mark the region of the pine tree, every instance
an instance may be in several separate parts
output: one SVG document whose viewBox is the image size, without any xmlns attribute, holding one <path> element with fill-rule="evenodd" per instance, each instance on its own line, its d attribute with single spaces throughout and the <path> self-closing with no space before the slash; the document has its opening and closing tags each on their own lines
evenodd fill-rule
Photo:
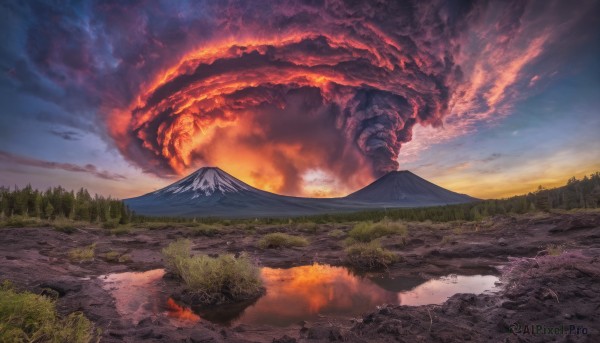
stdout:
<svg viewBox="0 0 600 343">
<path fill-rule="evenodd" d="M 54 208 L 51 203 L 52 202 L 48 202 L 44 210 L 44 214 L 46 218 L 51 219 L 55 218 L 54 217 Z"/>
</svg>

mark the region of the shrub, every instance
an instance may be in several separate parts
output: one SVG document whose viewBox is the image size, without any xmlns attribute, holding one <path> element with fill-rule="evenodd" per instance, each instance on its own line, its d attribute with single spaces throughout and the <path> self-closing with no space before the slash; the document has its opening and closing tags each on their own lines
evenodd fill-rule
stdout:
<svg viewBox="0 0 600 343">
<path fill-rule="evenodd" d="M 163 222 L 142 222 L 140 223 L 132 223 L 131 225 L 136 228 L 152 230 L 157 230 L 166 229 L 170 227 L 174 226 L 174 224 Z"/>
<path fill-rule="evenodd" d="M 566 251 L 566 248 L 564 244 L 550 244 L 548 245 L 547 245 L 545 250 L 549 256 L 558 256 L 562 254 L 562 253 Z"/>
<path fill-rule="evenodd" d="M 54 301 L 47 297 L 27 292 L 17 292 L 6 280 L 0 287 L 0 342 L 72 342 L 77 343 L 98 342 L 100 338 L 100 330 L 94 328 L 94 324 L 90 321 L 80 312 L 72 313 L 61 319 L 57 314 Z"/>
<path fill-rule="evenodd" d="M 405 225 L 397 222 L 392 222 L 387 220 L 383 220 L 377 223 L 367 222 L 361 222 L 355 225 L 352 230 L 349 231 L 349 237 L 354 240 L 360 242 L 368 242 L 381 237 L 393 235 L 398 235 L 407 236 L 407 229 Z"/>
<path fill-rule="evenodd" d="M 114 220 L 109 221 L 105 222 L 102 225 L 103 228 L 108 230 L 115 229 L 119 226 L 119 225 L 118 221 Z"/>
<path fill-rule="evenodd" d="M 358 269 L 372 270 L 377 269 L 384 268 L 400 260 L 396 254 L 381 247 L 378 241 L 373 241 L 368 243 L 357 243 L 352 245 L 346 249 L 346 262 L 350 265 Z"/>
<path fill-rule="evenodd" d="M 341 229 L 336 229 L 329 232 L 328 235 L 335 238 L 340 238 L 344 236 L 345 235 L 344 231 L 340 230 Z"/>
<path fill-rule="evenodd" d="M 130 255 L 128 254 L 123 254 L 118 258 L 118 262 L 121 263 L 130 262 L 132 260 Z"/>
<path fill-rule="evenodd" d="M 283 233 L 271 233 L 264 236 L 258 243 L 258 247 L 264 249 L 273 248 L 296 247 L 300 247 L 308 245 L 307 239 L 297 236 L 290 235 Z"/>
<path fill-rule="evenodd" d="M 3 227 L 10 227 L 14 228 L 23 227 L 37 227 L 41 225 L 43 226 L 43 222 L 37 218 L 33 218 L 24 216 L 16 215 L 6 218 L 0 225 Z"/>
<path fill-rule="evenodd" d="M 454 240 L 455 239 L 451 236 L 443 236 L 441 242 L 440 240 L 440 245 L 446 245 L 452 243 Z"/>
<path fill-rule="evenodd" d="M 78 226 L 79 226 L 78 223 L 71 221 L 67 219 L 55 219 L 55 220 L 51 222 L 51 226 L 57 231 L 65 233 L 70 234 L 76 231 Z"/>
<path fill-rule="evenodd" d="M 104 259 L 108 262 L 117 263 L 122 263 L 126 262 L 131 261 L 131 257 L 130 255 L 115 251 L 109 251 L 103 255 Z"/>
<path fill-rule="evenodd" d="M 196 236 L 205 236 L 210 237 L 214 236 L 220 232 L 220 228 L 218 226 L 212 225 L 203 224 L 199 224 L 191 229 L 192 233 Z"/>
<path fill-rule="evenodd" d="M 257 230 L 258 226 L 255 224 L 250 223 L 246 223 L 238 226 L 239 229 L 249 232 L 253 233 Z"/>
<path fill-rule="evenodd" d="M 150 230 L 160 230 L 169 228 L 171 225 L 167 223 L 157 222 L 155 223 L 146 223 L 136 224 L 136 227 L 138 227 Z"/>
<path fill-rule="evenodd" d="M 129 234 L 131 231 L 130 227 L 122 225 L 110 230 L 110 234 L 113 235 L 119 236 Z"/>
<path fill-rule="evenodd" d="M 184 282 L 187 288 L 194 296 L 195 300 L 205 304 L 218 303 L 228 301 L 237 301 L 252 298 L 262 293 L 263 289 L 259 269 L 250 259 L 247 255 L 243 254 L 238 257 L 230 254 L 220 256 L 215 258 L 204 255 L 190 256 L 190 250 L 191 244 L 189 240 L 179 240 L 171 244 L 162 251 L 167 267 L 178 274 Z"/>
<path fill-rule="evenodd" d="M 191 241 L 186 239 L 180 239 L 176 241 L 171 243 L 167 247 L 162 249 L 162 252 L 167 269 L 172 272 L 176 274 L 181 275 L 180 267 L 183 263 L 183 261 L 189 259 L 191 254 Z"/>
<path fill-rule="evenodd" d="M 296 229 L 301 232 L 303 232 L 311 234 L 316 234 L 319 228 L 319 225 L 313 222 L 309 222 L 307 223 L 299 223 L 296 225 Z"/>
<path fill-rule="evenodd" d="M 119 258 L 121 255 L 122 254 L 116 251 L 110 251 L 104 254 L 104 259 L 109 262 L 117 262 Z"/>
<path fill-rule="evenodd" d="M 69 257 L 71 261 L 78 262 L 90 261 L 94 259 L 95 253 L 95 249 L 96 243 L 94 243 L 90 245 L 85 247 L 71 249 L 69 252 Z"/>
</svg>

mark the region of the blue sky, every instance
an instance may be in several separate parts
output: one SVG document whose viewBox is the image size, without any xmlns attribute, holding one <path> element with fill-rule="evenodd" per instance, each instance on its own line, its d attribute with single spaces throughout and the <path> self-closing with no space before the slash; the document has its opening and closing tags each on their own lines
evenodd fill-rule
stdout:
<svg viewBox="0 0 600 343">
<path fill-rule="evenodd" d="M 160 188 L 202 166 L 216 165 L 254 186 L 289 195 L 342 196 L 395 168 L 407 169 L 443 187 L 482 198 L 504 197 L 534 190 L 539 184 L 548 187 L 563 185 L 570 176 L 582 177 L 600 169 L 600 4 L 583 0 L 577 7 L 558 1 L 449 3 L 435 1 L 427 5 L 411 1 L 409 13 L 396 14 L 365 10 L 369 3 L 359 3 L 359 10 L 334 7 L 317 8 L 292 0 L 268 6 L 274 14 L 265 18 L 266 8 L 253 7 L 246 1 L 234 1 L 228 14 L 211 2 L 161 1 L 128 4 L 90 1 L 64 6 L 42 1 L 4 3 L 0 12 L 0 105 L 0 185 L 46 187 L 58 185 L 74 189 L 83 187 L 100 194 L 128 198 Z M 209 82 L 199 77 L 198 70 L 214 78 Z M 440 21 L 437 31 L 427 28 L 436 20 Z M 423 13 L 441 14 L 427 19 Z M 214 66 L 229 63 L 229 69 Z M 208 101 L 202 94 L 214 94 Z"/>
</svg>

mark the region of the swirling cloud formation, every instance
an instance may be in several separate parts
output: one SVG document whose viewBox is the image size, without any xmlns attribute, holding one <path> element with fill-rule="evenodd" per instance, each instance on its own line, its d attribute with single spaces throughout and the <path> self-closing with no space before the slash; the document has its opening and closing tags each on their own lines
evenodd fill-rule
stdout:
<svg viewBox="0 0 600 343">
<path fill-rule="evenodd" d="M 257 182 L 268 188 L 289 193 L 297 192 L 299 176 L 307 170 L 317 169 L 347 178 L 363 175 L 380 175 L 398 168 L 397 155 L 403 143 L 410 141 L 412 128 L 417 123 L 439 126 L 448 109 L 451 87 L 460 80 L 461 73 L 453 58 L 457 50 L 457 31 L 471 7 L 426 6 L 408 2 L 391 2 L 378 4 L 329 2 L 318 4 L 286 2 L 255 9 L 251 3 L 236 2 L 219 9 L 223 14 L 211 29 L 213 37 L 185 53 L 180 60 L 157 74 L 140 92 L 130 107 L 115 111 L 111 117 L 111 132 L 124 153 L 157 173 L 172 172 L 180 174 L 199 164 L 240 165 L 252 172 Z"/>
<path fill-rule="evenodd" d="M 402 146 L 411 141 L 414 128 L 418 125 L 440 130 L 450 118 L 456 127 L 493 116 L 506 96 L 506 90 L 518 81 L 523 67 L 541 54 L 549 36 L 543 23 L 525 29 L 521 23 L 530 5 L 523 1 L 489 4 L 485 1 L 385 1 L 302 0 L 264 1 L 235 0 L 196 2 L 90 2 L 72 10 L 35 3 L 29 10 L 39 19 L 28 30 L 27 52 L 31 66 L 72 95 L 65 103 L 75 109 L 83 103 L 96 109 L 110 139 L 127 159 L 149 172 L 165 177 L 180 175 L 203 165 L 217 165 L 257 187 L 288 194 L 306 194 L 306 181 L 330 180 L 335 190 L 320 195 L 337 194 L 365 184 L 374 177 L 399 168 L 398 155 Z M 36 76 L 19 67 L 13 72 L 21 78 Z M 47 91 L 46 97 L 62 96 Z M 446 130 L 446 136 L 460 131 Z"/>
</svg>

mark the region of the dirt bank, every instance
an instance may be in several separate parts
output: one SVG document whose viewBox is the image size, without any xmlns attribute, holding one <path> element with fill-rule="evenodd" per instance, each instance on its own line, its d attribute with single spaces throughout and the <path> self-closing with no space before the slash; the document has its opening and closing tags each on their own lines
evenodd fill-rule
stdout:
<svg viewBox="0 0 600 343">
<path fill-rule="evenodd" d="M 49 228 L 20 228 L 0 229 L 0 279 L 10 279 L 20 287 L 36 292 L 49 288 L 59 293 L 58 308 L 63 313 L 80 310 L 103 329 L 103 342 L 164 341 L 205 342 L 292 341 L 323 341 L 340 340 L 361 342 L 380 341 L 432 342 L 479 341 L 537 342 L 550 341 L 599 341 L 600 281 L 600 213 L 587 212 L 554 214 L 494 217 L 482 222 L 453 224 L 409 223 L 408 237 L 392 237 L 382 240 L 383 246 L 401 255 L 402 261 L 385 272 L 393 276 L 417 276 L 428 278 L 451 274 L 502 274 L 504 288 L 495 295 L 455 295 L 442 305 L 413 307 L 384 305 L 360 319 L 341 321 L 324 317 L 320 320 L 284 328 L 265 326 L 255 327 L 244 325 L 225 328 L 202 320 L 193 326 L 175 327 L 167 319 L 156 316 L 143 319 L 136 325 L 119 315 L 112 296 L 105 286 L 102 276 L 111 273 L 131 271 L 144 271 L 163 267 L 160 250 L 175 238 L 188 237 L 194 242 L 193 252 L 211 254 L 246 251 L 264 267 L 292 267 L 316 262 L 334 265 L 343 265 L 344 250 L 343 239 L 350 225 L 320 225 L 316 230 L 294 225 L 246 227 L 226 226 L 212 237 L 196 236 L 192 230 L 184 228 L 135 229 L 121 236 L 112 236 L 100 228 L 82 228 L 71 234 L 62 233 Z M 311 243 L 306 247 L 287 249 L 258 249 L 256 244 L 262 235 L 272 232 L 285 232 L 304 235 Z M 72 262 L 68 254 L 70 249 L 86 246 L 94 243 L 96 247 L 94 260 L 90 262 Z M 571 333 L 533 335 L 525 331 L 530 325 L 547 331 L 564 326 Z M 107 256 L 109 252 L 124 258 L 119 262 L 113 261 Z M 342 232 L 337 238 L 328 234 L 334 229 Z M 558 256 L 544 256 L 551 252 L 558 255 L 564 248 L 568 253 Z M 572 333 L 579 328 L 579 334 Z"/>
</svg>

